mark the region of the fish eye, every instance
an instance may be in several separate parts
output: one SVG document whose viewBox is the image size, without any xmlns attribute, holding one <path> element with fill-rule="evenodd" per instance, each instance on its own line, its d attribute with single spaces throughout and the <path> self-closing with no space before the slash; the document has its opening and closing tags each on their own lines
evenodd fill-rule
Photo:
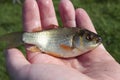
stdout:
<svg viewBox="0 0 120 80">
<path fill-rule="evenodd" d="M 86 39 L 91 41 L 92 39 L 93 41 L 94 36 L 90 34 L 88 34 L 87 36 L 86 34 Z"/>
</svg>

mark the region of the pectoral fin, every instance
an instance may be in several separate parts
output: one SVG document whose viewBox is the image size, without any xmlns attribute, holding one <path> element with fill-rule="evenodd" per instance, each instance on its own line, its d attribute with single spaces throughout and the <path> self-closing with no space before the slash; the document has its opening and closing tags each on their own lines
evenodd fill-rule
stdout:
<svg viewBox="0 0 120 80">
<path fill-rule="evenodd" d="M 59 46 L 64 50 L 68 51 L 72 51 L 73 49 L 74 48 L 69 46 L 62 44 Z"/>
</svg>

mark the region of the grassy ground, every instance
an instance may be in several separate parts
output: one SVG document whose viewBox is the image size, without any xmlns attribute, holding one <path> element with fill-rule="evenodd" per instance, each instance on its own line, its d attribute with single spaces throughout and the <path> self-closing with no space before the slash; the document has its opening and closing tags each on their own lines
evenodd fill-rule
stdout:
<svg viewBox="0 0 120 80">
<path fill-rule="evenodd" d="M 120 6 L 120 1 L 118 0 L 80 0 L 71 0 L 74 4 L 75 8 L 81 7 L 85 9 L 87 11 L 91 18 L 98 33 L 102 36 L 103 40 L 103 42 L 106 48 L 117 61 L 120 62 L 120 44 L 119 45 L 120 39 L 120 20 L 120 9 L 119 4 Z M 22 24 L 21 15 L 22 5 L 16 4 L 12 4 L 12 1 L 10 0 L 1 0 L 0 3 L 0 8 L 1 6 L 0 13 L 0 35 L 2 35 L 10 32 L 21 31 L 22 29 Z M 4 55 L 2 50 L 3 48 L 3 44 L 0 44 L 0 80 L 9 80 L 9 77 L 7 72 L 6 71 L 5 64 L 5 60 Z M 58 5 L 59 0 L 53 0 L 54 2 L 55 7 L 57 15 L 59 22 L 60 25 L 61 23 L 60 19 L 57 5 Z"/>
</svg>

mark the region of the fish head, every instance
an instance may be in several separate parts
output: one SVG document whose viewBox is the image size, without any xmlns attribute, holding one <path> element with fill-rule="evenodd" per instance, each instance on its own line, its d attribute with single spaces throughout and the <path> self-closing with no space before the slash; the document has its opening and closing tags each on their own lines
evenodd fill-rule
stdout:
<svg viewBox="0 0 120 80">
<path fill-rule="evenodd" d="M 93 49 L 100 45 L 102 41 L 101 37 L 97 34 L 85 29 L 82 29 L 78 31 L 73 38 L 73 46 L 81 50 L 82 51 L 88 51 Z"/>
</svg>

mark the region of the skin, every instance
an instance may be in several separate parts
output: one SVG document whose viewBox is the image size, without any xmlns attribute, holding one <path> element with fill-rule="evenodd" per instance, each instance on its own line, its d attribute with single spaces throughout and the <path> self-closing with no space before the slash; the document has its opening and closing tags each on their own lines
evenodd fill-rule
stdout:
<svg viewBox="0 0 120 80">
<path fill-rule="evenodd" d="M 6 50 L 6 62 L 8 71 L 12 79 L 13 80 L 120 80 L 120 75 L 119 77 L 120 71 L 120 66 L 106 50 L 103 45 L 101 45 L 94 50 L 83 55 L 76 57 L 77 58 L 63 59 L 58 58 L 39 52 L 33 53 L 29 51 L 26 51 L 27 55 L 25 58 L 23 54 L 22 53 L 22 52 L 15 48 L 10 49 Z M 23 20 L 24 30 L 27 32 L 40 31 L 38 30 L 44 29 L 48 29 L 51 24 L 58 25 L 53 5 L 52 0 L 37 0 L 37 3 L 36 0 L 25 0 L 25 1 L 23 9 Z M 84 28 L 86 28 L 94 32 L 96 32 L 94 27 L 88 15 L 84 9 L 79 8 L 75 10 L 72 4 L 69 0 L 61 0 L 59 4 L 59 9 L 62 20 L 64 26 L 68 27 L 75 26 L 81 26 Z M 26 45 L 26 48 L 30 47 L 30 45 Z"/>
</svg>

